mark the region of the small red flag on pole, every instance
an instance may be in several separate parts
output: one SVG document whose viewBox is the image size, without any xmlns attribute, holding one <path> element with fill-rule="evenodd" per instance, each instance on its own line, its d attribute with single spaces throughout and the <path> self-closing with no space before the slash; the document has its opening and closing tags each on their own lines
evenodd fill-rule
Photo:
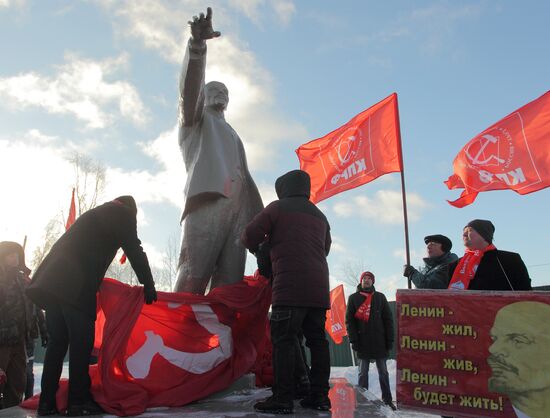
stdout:
<svg viewBox="0 0 550 418">
<path fill-rule="evenodd" d="M 452 205 L 460 208 L 473 203 L 479 193 L 487 191 L 509 189 L 522 195 L 534 192 L 550 186 L 550 90 L 543 95 L 520 108 L 494 124 L 468 142 L 455 158 L 453 164 L 454 172 L 445 183 L 449 189 L 465 189 L 457 200 L 447 201 Z"/>
<path fill-rule="evenodd" d="M 72 225 L 75 221 L 76 217 L 75 194 L 75 190 L 73 187 L 72 192 L 72 194 L 69 212 L 65 227 L 67 231 Z"/>
<path fill-rule="evenodd" d="M 346 305 L 343 285 L 340 285 L 330 291 L 330 301 L 331 307 L 329 311 L 327 311 L 327 317 L 325 327 L 328 333 L 336 344 L 341 344 L 343 340 L 343 337 L 347 335 L 347 329 L 345 323 Z"/>
</svg>

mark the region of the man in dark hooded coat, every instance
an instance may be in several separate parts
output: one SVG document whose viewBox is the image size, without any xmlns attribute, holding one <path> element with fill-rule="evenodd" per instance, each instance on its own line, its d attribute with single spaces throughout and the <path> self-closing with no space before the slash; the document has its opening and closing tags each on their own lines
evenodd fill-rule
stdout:
<svg viewBox="0 0 550 418">
<path fill-rule="evenodd" d="M 272 249 L 270 253 L 273 275 L 272 298 L 271 333 L 273 345 L 273 363 L 275 379 L 272 397 L 255 405 L 257 411 L 269 413 L 291 413 L 293 409 L 295 357 L 299 334 L 302 330 L 311 353 L 310 394 L 300 402 L 306 408 L 321 410 L 330 410 L 329 389 L 330 361 L 328 345 L 325 335 L 326 310 L 330 308 L 328 265 L 326 259 L 331 246 L 330 226 L 325 216 L 310 200 L 310 176 L 303 170 L 293 170 L 277 179 L 275 187 L 279 200 L 272 202 L 249 223 L 242 235 L 242 241 L 245 247 L 255 253 L 263 242 L 267 241 Z"/>
<path fill-rule="evenodd" d="M 132 196 L 121 196 L 82 214 L 54 245 L 46 257 L 38 267 L 27 290 L 28 297 L 45 310 L 49 340 L 45 356 L 38 415 L 52 415 L 57 413 L 55 398 L 62 369 L 63 360 L 69 346 L 69 393 L 67 415 L 72 416 L 100 414 L 102 410 L 94 401 L 90 392 L 91 385 L 88 367 L 94 340 L 96 312 L 96 294 L 107 270 L 118 249 L 122 248 L 144 289 L 144 300 L 148 305 L 157 299 L 154 283 L 147 257 L 137 236 L 136 204 Z"/>
</svg>

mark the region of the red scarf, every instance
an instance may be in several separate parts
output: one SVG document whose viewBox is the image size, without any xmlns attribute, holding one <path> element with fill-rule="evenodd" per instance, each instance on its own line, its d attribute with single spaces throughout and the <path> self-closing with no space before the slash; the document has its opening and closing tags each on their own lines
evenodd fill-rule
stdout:
<svg viewBox="0 0 550 418">
<path fill-rule="evenodd" d="M 466 249 L 465 253 L 458 263 L 455 269 L 449 284 L 448 289 L 455 290 L 464 290 L 468 289 L 470 282 L 474 276 L 481 261 L 486 251 L 495 250 L 497 249 L 492 243 L 485 248 L 480 250 L 472 250 Z"/>
<path fill-rule="evenodd" d="M 360 294 L 366 297 L 364 301 L 357 310 L 354 316 L 356 318 L 363 321 L 368 322 L 370 316 L 371 304 L 372 297 L 374 293 L 375 292 L 368 293 L 364 292 L 360 292 Z"/>
</svg>

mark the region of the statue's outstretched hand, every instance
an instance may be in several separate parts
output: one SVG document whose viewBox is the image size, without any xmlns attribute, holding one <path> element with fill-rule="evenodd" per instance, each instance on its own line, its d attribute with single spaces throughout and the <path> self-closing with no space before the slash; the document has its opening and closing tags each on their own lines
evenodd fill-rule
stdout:
<svg viewBox="0 0 550 418">
<path fill-rule="evenodd" d="M 193 21 L 188 22 L 191 29 L 191 33 L 193 40 L 198 41 L 205 41 L 214 38 L 219 37 L 221 33 L 213 30 L 212 25 L 212 9 L 208 6 L 206 16 L 202 12 L 198 17 L 193 15 Z"/>
</svg>

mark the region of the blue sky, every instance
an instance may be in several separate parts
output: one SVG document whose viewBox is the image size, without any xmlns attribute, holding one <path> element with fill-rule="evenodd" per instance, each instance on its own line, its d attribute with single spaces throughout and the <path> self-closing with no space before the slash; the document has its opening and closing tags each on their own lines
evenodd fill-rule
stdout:
<svg viewBox="0 0 550 418">
<path fill-rule="evenodd" d="M 481 193 L 473 205 L 459 210 L 444 201 L 457 198 L 459 191 L 448 191 L 442 182 L 451 174 L 453 157 L 472 137 L 511 112 L 550 89 L 549 3 L 542 1 L 393 1 L 294 1 L 290 0 L 162 1 L 60 1 L 0 0 L 0 179 L 2 191 L 0 238 L 20 241 L 28 235 L 28 255 L 39 244 L 47 222 L 61 210 L 67 211 L 74 176 L 66 157 L 76 149 L 107 166 L 107 185 L 102 202 L 121 194 L 134 194 L 140 207 L 138 231 L 153 264 L 160 266 L 169 237 L 179 236 L 179 217 L 186 171 L 176 141 L 177 81 L 189 31 L 187 21 L 210 5 L 214 11 L 214 26 L 223 36 L 209 42 L 207 79 L 223 81 L 229 88 L 230 102 L 226 118 L 243 138 L 252 174 L 266 204 L 275 198 L 273 183 L 280 174 L 299 166 L 294 150 L 301 144 L 328 133 L 393 92 L 398 92 L 410 223 L 411 258 L 419 266 L 424 252 L 423 236 L 442 232 L 454 241 L 453 251 L 462 256 L 461 230 L 473 218 L 491 219 L 496 226 L 495 243 L 498 248 L 521 253 L 535 285 L 550 284 L 549 223 L 550 189 L 524 196 L 508 191 Z M 397 288 L 407 286 L 401 273 L 404 262 L 404 243 L 399 174 L 390 174 L 367 185 L 323 201 L 320 205 L 331 223 L 334 243 L 329 262 L 333 287 L 346 278 L 346 271 L 367 268 L 375 273 L 377 287 L 393 299 Z M 254 264 L 250 257 L 246 269 L 251 274 Z"/>
</svg>

